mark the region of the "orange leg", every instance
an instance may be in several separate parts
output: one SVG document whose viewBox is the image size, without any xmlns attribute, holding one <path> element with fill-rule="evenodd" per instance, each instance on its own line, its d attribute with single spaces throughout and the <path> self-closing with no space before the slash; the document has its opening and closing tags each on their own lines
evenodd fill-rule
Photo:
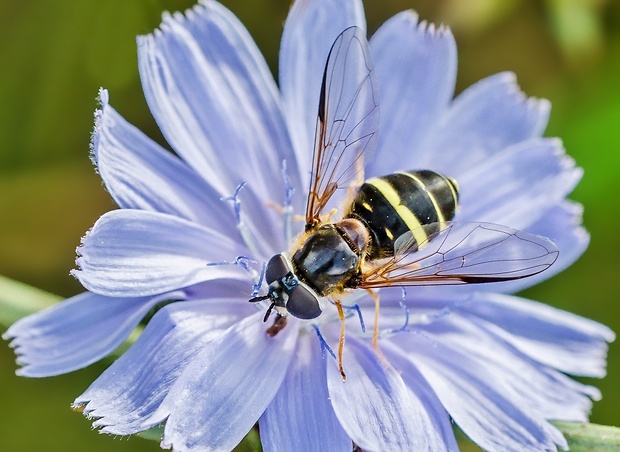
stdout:
<svg viewBox="0 0 620 452">
<path fill-rule="evenodd" d="M 278 213 L 282 215 L 286 214 L 285 208 L 279 204 L 269 201 L 268 200 L 265 204 L 267 208 L 270 208 L 274 210 Z M 293 221 L 305 221 L 305 217 L 301 215 L 293 215 L 292 217 Z"/>
<path fill-rule="evenodd" d="M 346 381 L 346 375 L 344 371 L 343 364 L 343 352 L 345 337 L 345 317 L 341 302 L 334 299 L 334 302 L 337 308 L 341 325 L 340 337 L 339 341 L 338 354 L 338 361 L 339 369 L 343 382 Z"/>
<path fill-rule="evenodd" d="M 366 289 L 369 294 L 373 299 L 375 303 L 375 311 L 373 331 L 373 335 L 372 344 L 375 351 L 380 361 L 388 362 L 387 361 L 381 350 L 378 345 L 379 323 L 379 319 L 380 301 L 379 296 L 375 292 L 370 289 Z"/>
<path fill-rule="evenodd" d="M 373 299 L 375 303 L 375 314 L 374 319 L 373 334 L 372 343 L 374 348 L 378 351 L 378 335 L 379 313 L 380 305 L 379 296 L 375 292 L 370 289 L 366 289 L 369 294 Z"/>
</svg>

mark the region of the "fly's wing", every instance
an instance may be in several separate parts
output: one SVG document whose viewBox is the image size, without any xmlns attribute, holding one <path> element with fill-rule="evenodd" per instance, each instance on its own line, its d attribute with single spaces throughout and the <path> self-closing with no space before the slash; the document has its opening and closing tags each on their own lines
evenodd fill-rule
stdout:
<svg viewBox="0 0 620 452">
<path fill-rule="evenodd" d="M 320 222 L 320 214 L 325 211 L 329 200 L 337 189 L 347 189 L 356 183 L 360 186 L 363 179 L 364 157 L 374 150 L 379 122 L 379 111 L 377 87 L 367 41 L 362 30 L 356 27 L 350 27 L 342 32 L 336 39 L 329 53 L 324 72 L 319 102 L 311 178 L 306 210 L 306 230 Z"/>
<path fill-rule="evenodd" d="M 558 257 L 559 252 L 555 244 L 546 238 L 494 224 L 484 223 L 455 222 L 447 225 L 444 229 L 418 244 L 411 234 L 398 241 L 394 256 L 383 260 L 371 263 L 363 270 L 361 288 L 375 288 L 393 286 L 439 285 L 497 282 L 523 278 L 542 272 L 551 266 Z M 437 225 L 429 225 L 424 229 L 436 230 Z"/>
</svg>

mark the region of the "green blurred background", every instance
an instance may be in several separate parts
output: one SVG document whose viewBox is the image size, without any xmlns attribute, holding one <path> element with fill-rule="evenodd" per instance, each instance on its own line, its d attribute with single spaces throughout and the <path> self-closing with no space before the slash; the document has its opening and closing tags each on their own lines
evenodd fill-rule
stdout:
<svg viewBox="0 0 620 452">
<path fill-rule="evenodd" d="M 82 290 L 68 272 L 74 266 L 75 250 L 82 235 L 102 213 L 114 207 L 89 161 L 88 148 L 98 87 L 109 88 L 112 103 L 122 115 L 163 144 L 163 139 L 148 111 L 139 84 L 134 35 L 148 33 L 159 24 L 161 10 L 182 10 L 194 4 L 191 0 L 21 0 L 0 1 L 0 269 L 1 274 L 67 297 Z M 547 135 L 562 137 L 568 151 L 585 170 L 585 177 L 571 197 L 585 205 L 585 223 L 592 236 L 591 246 L 582 259 L 563 274 L 527 292 L 526 296 L 596 319 L 620 332 L 620 315 L 615 278 L 620 278 L 619 204 L 616 197 L 620 158 L 620 2 L 612 0 L 368 0 L 366 4 L 369 34 L 394 13 L 409 8 L 417 9 L 423 19 L 452 26 L 459 49 L 458 91 L 485 76 L 504 70 L 516 71 L 521 87 L 530 95 L 551 99 L 553 108 Z M 0 440 L 4 451 L 73 450 L 158 450 L 158 444 L 137 438 L 113 438 L 92 432 L 89 422 L 69 409 L 69 405 L 108 364 L 103 362 L 70 375 L 38 380 L 15 377 L 14 355 L 5 342 L 0 342 Z M 275 74 L 281 29 L 289 7 L 289 0 L 223 0 L 247 26 Z M 604 399 L 595 404 L 591 421 L 606 424 L 620 424 L 620 348 L 615 343 L 611 346 L 607 378 L 592 382 L 603 390 Z"/>
</svg>

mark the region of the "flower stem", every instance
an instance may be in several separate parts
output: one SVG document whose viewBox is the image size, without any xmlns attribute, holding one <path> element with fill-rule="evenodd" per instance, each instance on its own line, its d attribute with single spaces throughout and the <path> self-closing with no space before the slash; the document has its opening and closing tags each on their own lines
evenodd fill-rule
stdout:
<svg viewBox="0 0 620 452">
<path fill-rule="evenodd" d="M 8 326 L 23 317 L 49 307 L 60 301 L 62 297 L 46 292 L 42 290 L 17 281 L 12 280 L 4 276 L 0 276 L 0 325 Z"/>
</svg>

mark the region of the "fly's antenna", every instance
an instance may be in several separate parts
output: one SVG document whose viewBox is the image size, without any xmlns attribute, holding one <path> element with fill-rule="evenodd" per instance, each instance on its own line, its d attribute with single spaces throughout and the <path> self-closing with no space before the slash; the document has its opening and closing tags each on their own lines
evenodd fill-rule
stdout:
<svg viewBox="0 0 620 452">
<path fill-rule="evenodd" d="M 267 322 L 268 319 L 275 305 L 275 302 L 272 302 L 268 308 L 263 319 L 263 322 Z"/>
<path fill-rule="evenodd" d="M 248 301 L 252 303 L 258 302 L 261 301 L 268 299 L 269 299 L 269 295 L 267 294 L 268 295 L 258 296 L 254 297 L 249 299 Z"/>
</svg>

